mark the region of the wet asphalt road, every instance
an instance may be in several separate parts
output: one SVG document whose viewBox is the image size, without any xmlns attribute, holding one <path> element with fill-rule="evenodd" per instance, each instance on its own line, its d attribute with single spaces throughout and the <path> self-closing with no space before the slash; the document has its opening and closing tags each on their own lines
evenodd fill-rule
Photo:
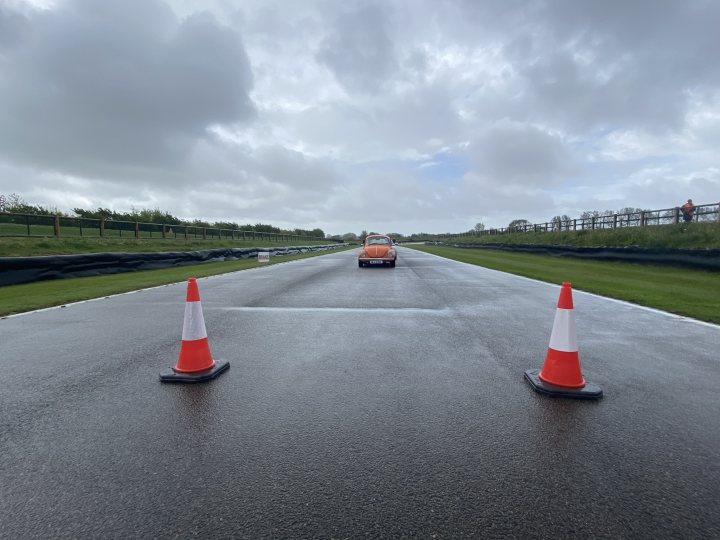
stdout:
<svg viewBox="0 0 720 540">
<path fill-rule="evenodd" d="M 182 328 L 184 283 L 0 320 L 0 538 L 206 538 L 397 537 L 444 538 L 720 538 L 720 329 L 574 291 L 580 358 L 586 378 L 602 387 L 606 396 L 599 402 L 559 400 L 535 394 L 523 380 L 523 371 L 542 366 L 560 288 L 400 248 L 397 268 L 358 268 L 352 251 L 198 280 L 213 356 L 231 361 L 231 369 L 214 382 L 192 386 L 163 385 L 157 373 L 175 363 Z"/>
</svg>

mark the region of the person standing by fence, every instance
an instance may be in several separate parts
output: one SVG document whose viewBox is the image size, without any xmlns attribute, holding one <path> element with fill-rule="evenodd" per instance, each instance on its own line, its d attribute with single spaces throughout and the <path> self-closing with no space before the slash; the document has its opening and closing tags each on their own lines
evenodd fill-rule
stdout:
<svg viewBox="0 0 720 540">
<path fill-rule="evenodd" d="M 694 216 L 695 210 L 695 206 L 693 203 L 692 199 L 688 199 L 686 203 L 681 207 L 681 211 L 683 216 L 683 220 L 686 222 L 691 222 Z"/>
</svg>

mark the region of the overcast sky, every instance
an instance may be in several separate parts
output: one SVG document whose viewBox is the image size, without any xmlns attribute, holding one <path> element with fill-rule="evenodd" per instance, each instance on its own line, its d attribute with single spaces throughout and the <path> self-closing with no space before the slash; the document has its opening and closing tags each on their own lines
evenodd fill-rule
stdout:
<svg viewBox="0 0 720 540">
<path fill-rule="evenodd" d="M 0 193 L 21 195 L 27 202 L 61 209 L 107 207 L 119 211 L 155 207 L 180 217 L 322 229 L 330 235 L 365 230 L 406 233 L 466 231 L 479 222 L 499 227 L 518 217 L 539 223 L 556 215 L 625 207 L 664 208 L 682 204 L 689 196 L 698 204 L 720 201 L 720 2 L 713 0 L 407 0 L 401 1 L 167 0 L 0 0 Z"/>
</svg>

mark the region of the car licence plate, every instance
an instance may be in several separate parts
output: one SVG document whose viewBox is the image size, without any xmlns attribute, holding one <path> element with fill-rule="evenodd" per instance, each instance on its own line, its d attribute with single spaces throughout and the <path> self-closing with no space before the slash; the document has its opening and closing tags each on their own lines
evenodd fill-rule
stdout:
<svg viewBox="0 0 720 540">
<path fill-rule="evenodd" d="M 383 264 L 384 261 L 380 259 L 371 259 L 369 262 L 369 264 Z"/>
</svg>

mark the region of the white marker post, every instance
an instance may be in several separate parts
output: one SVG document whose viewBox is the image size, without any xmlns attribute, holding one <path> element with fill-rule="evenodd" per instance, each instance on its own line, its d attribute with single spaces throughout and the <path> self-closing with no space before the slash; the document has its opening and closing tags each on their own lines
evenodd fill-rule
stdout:
<svg viewBox="0 0 720 540">
<path fill-rule="evenodd" d="M 257 260 L 261 263 L 266 262 L 270 262 L 270 253 L 268 252 L 258 252 Z"/>
</svg>

